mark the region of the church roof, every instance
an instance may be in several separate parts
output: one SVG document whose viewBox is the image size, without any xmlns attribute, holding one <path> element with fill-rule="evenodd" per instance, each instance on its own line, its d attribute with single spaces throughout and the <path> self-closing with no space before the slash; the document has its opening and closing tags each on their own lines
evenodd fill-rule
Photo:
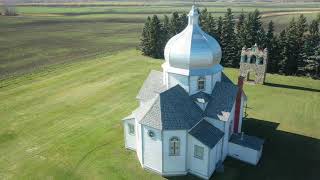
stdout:
<svg viewBox="0 0 320 180">
<path fill-rule="evenodd" d="M 197 101 L 197 99 L 204 99 L 205 102 L 207 102 L 211 99 L 211 95 L 201 91 L 195 94 L 191 95 L 191 99 L 192 97 L 193 101 Z"/>
<path fill-rule="evenodd" d="M 230 77 L 226 76 L 226 75 L 223 71 L 221 74 L 221 82 L 229 83 L 234 84 L 229 78 Z"/>
<path fill-rule="evenodd" d="M 259 151 L 260 151 L 264 142 L 264 140 L 257 137 L 251 136 L 245 134 L 237 133 L 233 133 L 230 139 L 230 142 L 252 149 Z"/>
<path fill-rule="evenodd" d="M 224 133 L 220 130 L 205 120 L 200 121 L 195 127 L 193 127 L 189 133 L 191 135 L 204 144 L 210 148 L 213 148 L 219 141 L 224 135 Z"/>
<path fill-rule="evenodd" d="M 222 82 L 216 82 L 216 83 L 212 92 L 212 97 L 205 110 L 205 111 L 206 116 L 216 119 L 226 121 L 228 120 L 232 110 L 234 102 L 235 102 L 237 94 L 238 88 L 236 85 L 230 83 Z"/>
<path fill-rule="evenodd" d="M 144 82 L 136 98 L 142 100 L 149 100 L 153 98 L 158 94 L 163 91 L 166 90 L 166 86 L 162 83 L 163 81 L 163 79 L 162 72 L 158 71 L 152 70 L 145 81 Z"/>
<path fill-rule="evenodd" d="M 191 128 L 205 116 L 224 121 L 228 120 L 232 110 L 236 97 L 238 89 L 226 75 L 222 72 L 221 82 L 216 83 L 211 95 L 201 92 L 195 94 L 191 96 L 179 85 L 166 90 L 166 86 L 162 82 L 162 72 L 152 70 L 144 83 L 137 96 L 138 100 L 144 100 L 144 102 L 134 113 L 136 118 L 140 123 L 157 129 L 170 130 L 186 129 L 187 130 Z M 193 102 L 198 98 L 203 98 L 208 104 L 204 112 Z"/>
<path fill-rule="evenodd" d="M 203 113 L 201 109 L 193 102 L 188 94 L 180 85 L 177 85 L 163 92 L 159 93 L 151 107 L 144 117 L 140 121 L 140 123 L 157 129 L 165 130 L 169 130 L 190 129 L 203 118 Z"/>
<path fill-rule="evenodd" d="M 221 48 L 217 40 L 212 37 L 203 31 L 199 25 L 199 14 L 197 9 L 194 5 L 188 15 L 188 24 L 184 30 L 178 34 L 172 37 L 167 43 L 165 47 L 164 54 L 166 62 L 172 67 L 176 68 L 189 70 L 194 69 L 201 69 L 201 71 L 212 67 L 219 64 L 221 59 L 222 53 Z"/>
</svg>

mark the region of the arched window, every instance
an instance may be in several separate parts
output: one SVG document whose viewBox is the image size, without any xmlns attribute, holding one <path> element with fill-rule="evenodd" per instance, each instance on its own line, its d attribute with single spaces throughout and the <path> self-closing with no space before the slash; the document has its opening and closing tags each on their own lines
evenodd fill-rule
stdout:
<svg viewBox="0 0 320 180">
<path fill-rule="evenodd" d="M 200 91 L 205 89 L 205 77 L 199 77 L 198 80 L 198 90 Z"/>
<path fill-rule="evenodd" d="M 180 141 L 178 137 L 172 137 L 170 140 L 170 144 L 169 155 L 172 156 L 179 156 L 180 154 Z"/>
<path fill-rule="evenodd" d="M 264 62 L 264 58 L 262 57 L 258 57 L 258 59 L 257 64 L 262 65 Z"/>
<path fill-rule="evenodd" d="M 250 61 L 251 64 L 255 64 L 256 62 L 256 56 L 254 55 L 252 55 Z"/>
</svg>

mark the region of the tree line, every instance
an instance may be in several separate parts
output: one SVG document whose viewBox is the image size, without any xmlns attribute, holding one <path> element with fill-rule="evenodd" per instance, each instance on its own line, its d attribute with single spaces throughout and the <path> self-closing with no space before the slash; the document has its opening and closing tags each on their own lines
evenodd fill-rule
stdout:
<svg viewBox="0 0 320 180">
<path fill-rule="evenodd" d="M 216 18 L 206 9 L 199 10 L 199 23 L 204 31 L 215 38 L 220 43 L 222 50 L 222 57 L 221 64 L 226 67 L 239 67 L 240 55 L 242 47 L 250 47 L 257 43 L 260 48 L 268 48 L 268 72 L 288 75 L 309 76 L 315 78 L 320 78 L 320 34 L 319 30 L 320 14 L 308 24 L 306 17 L 302 14 L 297 18 L 292 18 L 287 26 L 278 35 L 274 31 L 274 21 L 270 21 L 266 30 L 262 27 L 261 15 L 258 10 L 247 13 L 242 12 L 236 20 L 230 7 L 224 15 Z M 188 20 L 186 13 L 182 13 L 174 12 L 169 18 L 166 14 L 161 21 L 156 14 L 146 19 L 142 33 L 139 47 L 143 54 L 155 58 L 163 58 L 165 45 L 169 39 L 180 32 L 186 27 Z"/>
</svg>

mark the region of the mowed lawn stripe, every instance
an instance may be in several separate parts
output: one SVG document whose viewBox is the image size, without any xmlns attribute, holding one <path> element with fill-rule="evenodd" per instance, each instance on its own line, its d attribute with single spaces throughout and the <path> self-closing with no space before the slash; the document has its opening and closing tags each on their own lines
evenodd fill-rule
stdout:
<svg viewBox="0 0 320 180">
<path fill-rule="evenodd" d="M 71 170 L 74 164 L 77 160 L 81 156 L 73 151 L 66 151 L 73 154 L 61 154 L 56 150 L 60 143 L 66 141 L 67 145 L 62 146 L 68 146 L 74 142 L 82 149 L 85 148 L 89 149 L 100 144 L 85 138 L 89 138 L 91 133 L 95 134 L 96 129 L 103 128 L 100 135 L 104 138 L 109 132 L 105 130 L 114 130 L 116 124 L 117 133 L 122 130 L 118 124 L 123 115 L 119 114 L 124 110 L 128 112 L 138 104 L 132 102 L 141 82 L 142 77 L 145 77 L 149 68 L 140 69 L 147 58 L 140 56 L 136 57 L 136 51 L 129 51 L 126 55 L 127 59 L 120 55 L 108 57 L 81 63 L 61 74 L 51 76 L 50 74 L 40 80 L 34 82 L 31 80 L 12 88 L 9 86 L 1 89 L 1 107 L 6 107 L 1 109 L 1 131 L 0 135 L 7 134 L 14 134 L 15 138 L 0 144 L 2 153 L 7 154 L 5 157 L 1 157 L 2 164 L 5 161 L 13 163 L 19 162 L 21 168 L 41 168 L 42 165 L 34 164 L 36 166 L 30 166 L 30 160 L 32 164 L 38 161 L 30 157 L 39 157 L 45 159 L 42 161 L 57 161 L 58 164 L 60 160 L 51 157 L 50 151 L 58 157 L 63 156 L 65 161 L 77 154 L 76 158 L 69 162 L 67 169 Z M 32 149 L 43 155 L 29 157 Z M 76 150 L 70 147 L 66 147 L 69 149 Z M 87 151 L 81 151 L 81 154 Z M 158 64 L 158 62 L 150 64 Z"/>
<path fill-rule="evenodd" d="M 162 179 L 162 177 L 142 169 L 134 152 L 125 150 L 123 139 L 123 131 L 121 119 L 126 116 L 138 106 L 135 96 L 151 69 L 160 69 L 162 61 L 141 56 L 139 51 L 134 50 L 120 52 L 113 55 L 100 55 L 95 58 L 84 61 L 55 65 L 32 73 L 1 80 L 0 97 L 0 154 L 0 178 L 25 179 Z M 318 81 L 307 78 L 282 76 L 268 74 L 266 85 L 251 85 L 245 84 L 245 91 L 248 97 L 247 119 L 244 123 L 244 129 L 247 133 L 260 136 L 266 140 L 266 146 L 261 165 L 257 168 L 230 160 L 226 160 L 226 172 L 222 174 L 215 174 L 215 179 L 233 179 L 238 176 L 246 179 L 262 177 L 266 175 L 272 179 L 276 179 L 284 174 L 287 180 L 300 175 L 299 170 L 292 174 L 286 171 L 296 167 L 289 158 L 296 156 L 300 164 L 310 163 L 311 168 L 303 171 L 313 173 L 312 169 L 317 167 L 320 158 L 312 156 L 312 150 L 317 154 L 320 150 L 319 145 L 311 137 L 320 139 L 320 124 L 318 120 L 320 105 L 320 85 Z M 235 69 L 225 68 L 225 73 L 236 83 L 239 71 Z M 278 124 L 277 129 L 268 129 L 269 124 Z M 252 122 L 259 123 L 253 127 L 247 128 Z M 288 152 L 291 147 L 295 147 L 295 151 Z M 184 178 L 194 179 L 189 176 Z"/>
</svg>

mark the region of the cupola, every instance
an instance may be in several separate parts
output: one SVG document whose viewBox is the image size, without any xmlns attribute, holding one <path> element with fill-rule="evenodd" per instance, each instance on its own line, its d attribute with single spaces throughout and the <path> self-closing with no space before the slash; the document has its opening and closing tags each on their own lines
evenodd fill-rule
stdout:
<svg viewBox="0 0 320 180">
<path fill-rule="evenodd" d="M 180 33 L 171 38 L 166 45 L 164 53 L 165 58 L 166 62 L 170 67 L 188 70 L 199 69 L 206 69 L 211 68 L 216 65 L 220 63 L 222 53 L 221 48 L 218 42 L 212 37 L 204 32 L 200 27 L 198 23 L 199 19 L 199 14 L 197 9 L 193 5 L 192 8 L 188 15 L 188 24 L 186 28 Z"/>
</svg>

